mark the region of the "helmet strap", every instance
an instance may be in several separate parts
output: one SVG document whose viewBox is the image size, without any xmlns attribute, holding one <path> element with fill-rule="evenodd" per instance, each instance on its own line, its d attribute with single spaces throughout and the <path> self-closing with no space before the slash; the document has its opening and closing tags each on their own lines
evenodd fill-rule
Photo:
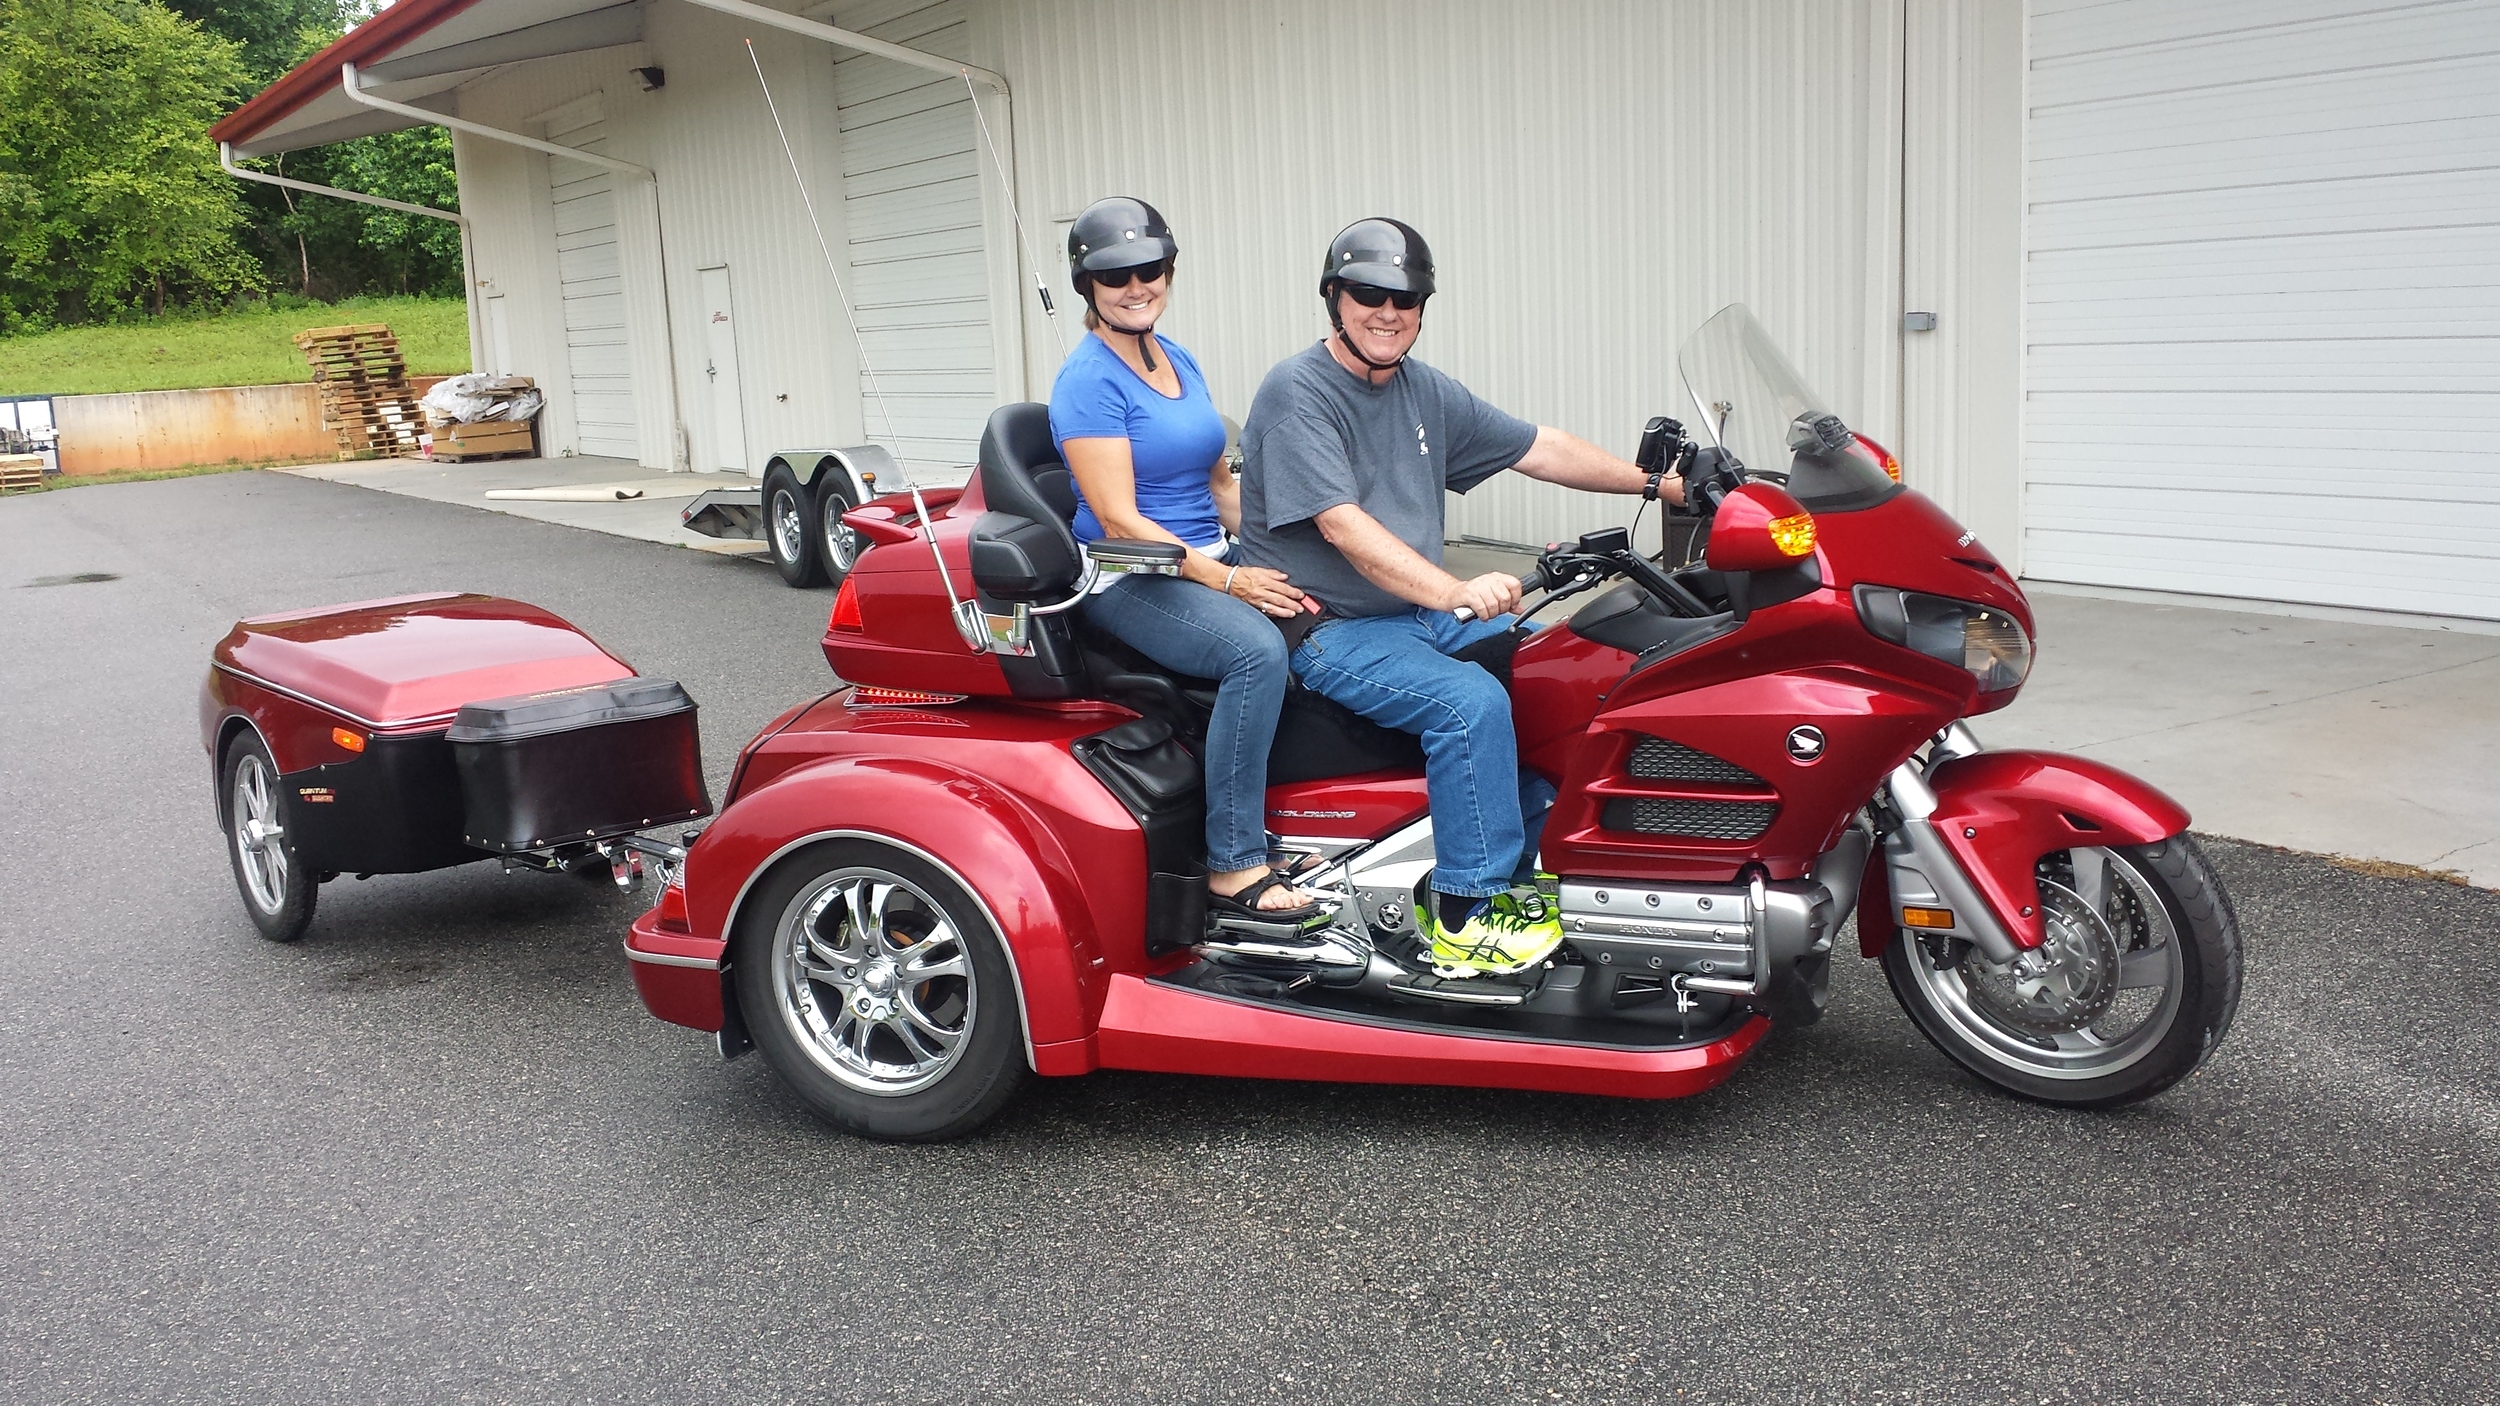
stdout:
<svg viewBox="0 0 2500 1406">
<path fill-rule="evenodd" d="M 1093 297 L 1095 283 L 1089 278 L 1086 291 L 1090 307 L 1103 327 L 1133 337 L 1145 369 L 1150 375 L 1159 367 L 1153 351 L 1154 339 L 1153 334 L 1154 324 L 1150 322 L 1142 329 L 1129 329 L 1114 321 Z"/>
<path fill-rule="evenodd" d="M 1337 338 L 1350 354 L 1374 371 L 1386 372 L 1397 369 L 1405 358 L 1406 352 L 1386 362 L 1375 361 L 1352 341 L 1343 323 L 1339 301 L 1345 284 L 1340 280 L 1330 290 L 1327 299 L 1329 313 Z"/>
</svg>

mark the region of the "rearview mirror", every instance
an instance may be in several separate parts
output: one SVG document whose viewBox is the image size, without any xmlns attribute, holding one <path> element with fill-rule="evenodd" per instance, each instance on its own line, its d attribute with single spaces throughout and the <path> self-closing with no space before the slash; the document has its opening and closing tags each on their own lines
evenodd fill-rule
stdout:
<svg viewBox="0 0 2500 1406">
<path fill-rule="evenodd" d="M 1813 518 L 1786 492 L 1766 482 L 1750 482 L 1729 493 L 1715 515 L 1705 556 L 1706 566 L 1720 573 L 1741 573 L 1782 569 L 1812 556 L 1817 535 Z"/>
</svg>

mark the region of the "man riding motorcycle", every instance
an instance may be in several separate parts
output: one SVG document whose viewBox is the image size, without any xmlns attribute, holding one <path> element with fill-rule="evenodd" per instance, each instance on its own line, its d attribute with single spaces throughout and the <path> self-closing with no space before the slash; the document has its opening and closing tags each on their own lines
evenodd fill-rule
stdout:
<svg viewBox="0 0 2500 1406">
<path fill-rule="evenodd" d="M 1683 482 L 1636 467 L 1560 429 L 1532 425 L 1486 404 L 1451 377 L 1410 356 L 1436 276 L 1422 235 L 1395 219 L 1369 218 L 1350 224 L 1330 242 L 1320 287 L 1335 335 L 1276 365 L 1257 391 L 1243 433 L 1242 542 L 1247 562 L 1283 571 L 1325 608 L 1315 622 L 1289 629 L 1292 668 L 1306 687 L 1383 726 L 1419 735 L 1424 750 L 1436 849 L 1432 902 L 1420 917 L 1436 975 L 1452 979 L 1520 972 L 1549 957 L 1564 935 L 1550 905 L 1524 902 L 1514 886 L 1534 880 L 1534 830 L 1555 793 L 1547 779 L 1519 767 L 1507 688 L 1488 671 L 1455 655 L 1514 626 L 1520 583 L 1503 571 L 1461 580 L 1442 568 L 1446 492 L 1466 492 L 1507 468 L 1566 487 L 1684 500 Z"/>
</svg>

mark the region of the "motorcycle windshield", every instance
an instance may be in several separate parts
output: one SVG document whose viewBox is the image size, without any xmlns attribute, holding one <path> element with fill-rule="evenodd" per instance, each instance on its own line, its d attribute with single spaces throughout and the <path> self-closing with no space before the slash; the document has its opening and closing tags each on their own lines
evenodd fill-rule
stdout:
<svg viewBox="0 0 2500 1406">
<path fill-rule="evenodd" d="M 1729 304 L 1700 327 L 1679 350 L 1676 368 L 1708 441 L 1733 453 L 1753 476 L 1779 483 L 1809 511 L 1831 512 L 1869 507 L 1889 497 L 1900 488 L 1799 374 L 1744 304 Z"/>
</svg>

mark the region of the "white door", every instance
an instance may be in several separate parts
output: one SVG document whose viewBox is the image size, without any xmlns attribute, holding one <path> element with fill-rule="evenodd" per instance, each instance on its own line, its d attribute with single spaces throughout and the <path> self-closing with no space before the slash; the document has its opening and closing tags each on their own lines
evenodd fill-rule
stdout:
<svg viewBox="0 0 2500 1406">
<path fill-rule="evenodd" d="M 579 451 L 584 454 L 640 459 L 634 379 L 618 238 L 614 177 L 607 169 L 552 156 L 549 162 L 563 318 L 569 357 L 569 378 Z M 595 112 L 551 118 L 548 140 L 588 151 L 604 150 L 603 123 Z"/>
<path fill-rule="evenodd" d="M 505 295 L 492 295 L 486 301 L 489 364 L 488 370 L 497 375 L 511 374 L 513 368 L 508 311 Z"/>
<path fill-rule="evenodd" d="M 736 333 L 728 267 L 718 266 L 699 270 L 705 327 L 706 376 L 710 386 L 712 468 L 742 473 L 754 472 L 747 461 L 738 368 Z"/>
<path fill-rule="evenodd" d="M 2180 5 L 2173 0 L 2030 0 L 2027 158 L 2025 530 L 2027 574 L 2048 580 L 2500 619 L 2500 188 L 2500 8 L 2480 5 L 2251 0 Z"/>
<path fill-rule="evenodd" d="M 860 391 L 868 439 L 889 446 L 917 482 L 952 482 L 964 478 L 996 396 L 982 208 L 979 141 L 969 92 L 963 80 L 844 50 L 833 70 L 843 161 L 850 286 L 867 352 Z M 962 0 L 943 0 L 864 26 L 874 36 L 951 57 L 968 54 Z M 832 22 L 890 16 L 903 5 L 883 0 L 870 10 L 847 6 Z"/>
</svg>

